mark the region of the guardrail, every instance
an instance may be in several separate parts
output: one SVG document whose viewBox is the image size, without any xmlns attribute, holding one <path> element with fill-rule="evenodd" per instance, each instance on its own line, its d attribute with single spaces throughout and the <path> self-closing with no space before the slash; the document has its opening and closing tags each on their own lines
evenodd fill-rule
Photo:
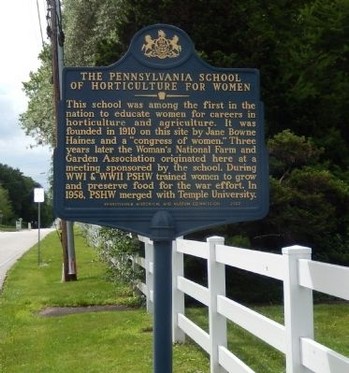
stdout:
<svg viewBox="0 0 349 373">
<path fill-rule="evenodd" d="M 224 245 L 224 239 L 220 237 L 210 237 L 206 242 L 178 239 L 173 242 L 173 342 L 183 342 L 186 334 L 210 355 L 210 373 L 225 372 L 237 373 L 254 371 L 227 349 L 227 320 L 232 321 L 283 353 L 286 357 L 286 373 L 312 372 L 335 373 L 349 373 L 349 359 L 342 355 L 314 341 L 313 308 L 313 290 L 349 300 L 349 268 L 320 262 L 311 261 L 311 248 L 296 246 L 282 248 L 282 254 L 276 254 L 250 250 Z M 279 280 L 283 282 L 284 298 L 284 325 L 276 322 L 226 297 L 225 290 L 225 266 L 231 266 Z M 139 289 L 146 295 L 148 312 L 152 312 L 153 292 L 153 243 L 146 237 L 139 236 L 145 247 L 145 258 L 136 258 L 135 263 L 145 268 L 145 283 L 139 284 Z M 208 286 L 204 287 L 184 277 L 184 255 L 190 255 L 207 260 Z M 209 334 L 185 316 L 184 298 L 186 294 L 199 301 L 208 308 Z"/>
</svg>

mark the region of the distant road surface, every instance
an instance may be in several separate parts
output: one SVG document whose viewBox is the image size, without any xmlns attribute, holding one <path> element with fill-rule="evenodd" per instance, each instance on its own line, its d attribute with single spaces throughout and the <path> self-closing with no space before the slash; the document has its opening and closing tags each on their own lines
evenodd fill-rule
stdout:
<svg viewBox="0 0 349 373">
<path fill-rule="evenodd" d="M 25 230 L 14 232 L 0 232 L 0 288 L 1 290 L 7 272 L 10 268 L 24 253 L 38 242 L 38 229 L 33 229 L 31 230 Z M 46 228 L 44 229 L 40 229 L 40 238 L 43 239 L 46 235 L 55 230 L 50 228 Z"/>
</svg>

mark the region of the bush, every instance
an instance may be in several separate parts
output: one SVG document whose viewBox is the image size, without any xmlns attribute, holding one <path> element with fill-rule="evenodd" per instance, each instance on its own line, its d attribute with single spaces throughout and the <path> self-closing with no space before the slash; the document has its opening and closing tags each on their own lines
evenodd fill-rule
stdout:
<svg viewBox="0 0 349 373">
<path fill-rule="evenodd" d="M 118 229 L 102 227 L 99 231 L 99 238 L 97 248 L 101 259 L 107 266 L 109 279 L 117 283 L 130 284 L 134 289 L 139 281 L 139 273 L 133 264 L 133 258 L 139 254 L 140 246 L 138 239 L 131 234 Z"/>
</svg>

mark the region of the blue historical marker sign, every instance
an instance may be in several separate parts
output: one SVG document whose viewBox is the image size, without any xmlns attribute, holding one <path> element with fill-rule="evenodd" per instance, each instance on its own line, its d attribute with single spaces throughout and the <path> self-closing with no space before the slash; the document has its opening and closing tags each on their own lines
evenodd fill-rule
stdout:
<svg viewBox="0 0 349 373">
<path fill-rule="evenodd" d="M 150 223 L 156 212 L 163 211 L 173 220 L 175 236 L 210 226 L 262 218 L 268 212 L 268 169 L 264 136 L 263 105 L 260 99 L 259 71 L 254 69 L 226 68 L 211 67 L 199 58 L 188 35 L 174 26 L 159 24 L 144 28 L 135 35 L 128 51 L 122 59 L 108 67 L 70 67 L 63 70 L 62 96 L 55 154 L 55 208 L 58 216 L 66 219 L 117 227 L 150 236 Z"/>
</svg>

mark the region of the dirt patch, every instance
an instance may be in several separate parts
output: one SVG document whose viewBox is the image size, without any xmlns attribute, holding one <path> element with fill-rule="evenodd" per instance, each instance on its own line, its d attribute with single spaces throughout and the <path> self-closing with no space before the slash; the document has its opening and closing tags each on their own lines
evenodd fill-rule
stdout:
<svg viewBox="0 0 349 373">
<path fill-rule="evenodd" d="M 105 305 L 103 306 L 96 306 L 74 307 L 49 307 L 39 312 L 39 316 L 47 317 L 62 316 L 71 314 L 91 312 L 116 311 L 120 311 L 131 310 L 129 307 L 121 305 Z"/>
</svg>

